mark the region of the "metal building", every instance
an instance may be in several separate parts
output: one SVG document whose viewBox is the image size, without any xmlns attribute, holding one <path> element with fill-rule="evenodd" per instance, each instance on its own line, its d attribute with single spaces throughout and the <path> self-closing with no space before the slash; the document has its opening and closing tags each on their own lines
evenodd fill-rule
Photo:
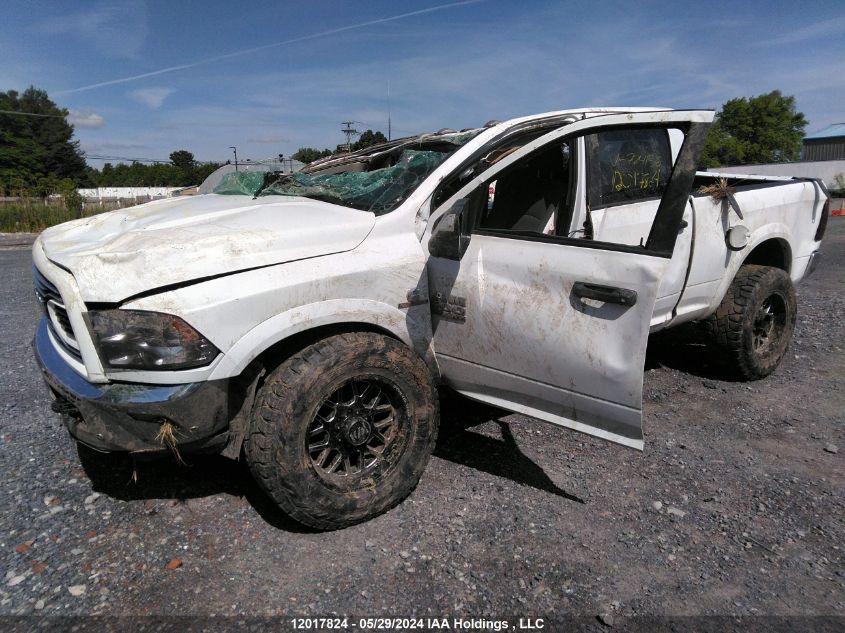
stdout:
<svg viewBox="0 0 845 633">
<path fill-rule="evenodd" d="M 845 123 L 835 123 L 821 130 L 805 136 L 802 142 L 802 161 L 821 161 L 845 159 Z"/>
</svg>

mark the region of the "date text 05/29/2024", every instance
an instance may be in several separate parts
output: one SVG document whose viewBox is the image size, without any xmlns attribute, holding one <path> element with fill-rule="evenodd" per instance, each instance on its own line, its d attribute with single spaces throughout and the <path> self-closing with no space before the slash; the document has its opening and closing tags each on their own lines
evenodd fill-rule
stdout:
<svg viewBox="0 0 845 633">
<path fill-rule="evenodd" d="M 515 623 L 504 620 L 489 620 L 481 618 L 445 618 L 428 617 L 424 618 L 362 618 L 355 620 L 348 618 L 293 618 L 290 622 L 294 630 L 342 630 L 355 629 L 367 631 L 414 630 L 424 631 L 443 630 L 472 631 L 535 630 L 542 630 L 545 625 L 543 618 L 519 618 Z"/>
</svg>

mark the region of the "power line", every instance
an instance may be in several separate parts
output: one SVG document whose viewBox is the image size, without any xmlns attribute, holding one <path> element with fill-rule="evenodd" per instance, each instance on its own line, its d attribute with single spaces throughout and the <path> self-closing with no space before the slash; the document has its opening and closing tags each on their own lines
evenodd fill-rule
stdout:
<svg viewBox="0 0 845 633">
<path fill-rule="evenodd" d="M 353 135 L 358 135 L 361 133 L 359 131 L 351 127 L 356 121 L 345 121 L 340 123 L 346 127 L 341 130 L 347 137 L 347 142 L 346 144 L 347 152 L 351 152 L 351 140 Z"/>
<path fill-rule="evenodd" d="M 16 115 L 27 116 L 42 117 L 49 118 L 59 118 L 66 119 L 68 115 L 43 114 L 18 111 L 10 110 L 0 110 L 0 114 Z"/>
<path fill-rule="evenodd" d="M 118 156 L 85 153 L 84 158 L 93 160 L 118 161 L 159 164 L 172 164 L 172 161 L 168 159 L 158 159 Z M 240 160 L 238 164 L 243 165 L 247 163 L 256 163 L 265 162 L 270 159 L 254 161 L 246 160 L 247 161 Z M 205 161 L 197 160 L 197 164 L 214 163 L 222 164 L 227 161 L 215 161 L 217 160 Z"/>
<path fill-rule="evenodd" d="M 160 163 L 167 164 L 173 161 L 159 159 L 139 158 L 115 156 L 111 156 L 94 154 L 89 154 L 85 153 L 85 158 L 95 160 L 107 160 L 124 161 L 144 163 Z"/>
</svg>

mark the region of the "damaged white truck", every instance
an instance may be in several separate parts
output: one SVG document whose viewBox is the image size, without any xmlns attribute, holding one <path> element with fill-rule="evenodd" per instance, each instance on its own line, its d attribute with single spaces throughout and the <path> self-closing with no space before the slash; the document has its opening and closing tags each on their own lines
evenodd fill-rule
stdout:
<svg viewBox="0 0 845 633">
<path fill-rule="evenodd" d="M 242 173 L 227 175 L 210 194 L 159 201 L 70 222 L 44 231 L 33 247 L 35 287 L 44 313 L 33 345 L 44 376 L 71 436 L 92 449 L 132 453 L 212 451 L 246 459 L 258 483 L 283 510 L 307 525 L 329 530 L 369 519 L 398 503 L 412 491 L 428 462 L 438 430 L 438 386 L 446 386 L 474 399 L 638 449 L 643 447 L 641 404 L 644 359 L 649 332 L 695 320 L 707 321 L 716 343 L 742 378 L 762 378 L 774 370 L 787 349 L 797 314 L 793 284 L 812 271 L 827 220 L 828 193 L 816 181 L 695 173 L 696 161 L 713 112 L 633 109 L 577 109 L 406 138 L 314 163 L 298 174 Z"/>
</svg>

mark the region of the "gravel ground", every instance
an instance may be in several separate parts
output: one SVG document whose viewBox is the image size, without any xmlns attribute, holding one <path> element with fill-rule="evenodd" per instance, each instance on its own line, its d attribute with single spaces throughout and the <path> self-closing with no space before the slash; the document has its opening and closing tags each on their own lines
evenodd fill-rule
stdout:
<svg viewBox="0 0 845 633">
<path fill-rule="evenodd" d="M 136 485 L 121 466 L 91 471 L 93 482 L 80 465 L 76 447 L 52 412 L 29 348 L 37 317 L 26 249 L 0 250 L 6 282 L 0 289 L 0 312 L 5 323 L 0 362 L 0 460 L 5 481 L 0 493 L 1 614 L 327 615 L 376 616 L 394 615 L 553 618 L 567 613 L 586 616 L 599 627 L 633 616 L 746 615 L 838 616 L 833 625 L 845 624 L 844 502 L 845 404 L 841 381 L 845 373 L 845 218 L 832 218 L 821 268 L 799 288 L 799 316 L 794 342 L 781 368 L 767 380 L 750 384 L 721 381 L 694 336 L 655 336 L 650 343 L 644 391 L 646 450 L 640 453 L 526 418 L 452 399 L 445 403 L 441 436 L 434 458 L 415 493 L 396 509 L 368 523 L 334 533 L 310 533 L 277 512 L 251 481 L 243 465 L 218 457 L 190 458 L 187 468 L 168 461 L 140 464 Z"/>
</svg>

